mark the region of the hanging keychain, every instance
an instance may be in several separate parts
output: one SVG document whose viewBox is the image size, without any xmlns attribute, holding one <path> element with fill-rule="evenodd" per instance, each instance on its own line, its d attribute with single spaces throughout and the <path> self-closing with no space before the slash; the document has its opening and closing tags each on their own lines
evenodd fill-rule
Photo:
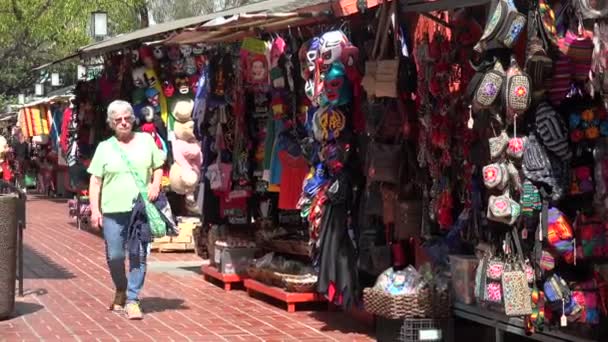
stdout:
<svg viewBox="0 0 608 342">
<path fill-rule="evenodd" d="M 566 327 L 567 325 L 567 318 L 565 314 L 565 299 L 562 298 L 562 314 L 560 320 L 560 326 L 562 327 Z"/>
</svg>

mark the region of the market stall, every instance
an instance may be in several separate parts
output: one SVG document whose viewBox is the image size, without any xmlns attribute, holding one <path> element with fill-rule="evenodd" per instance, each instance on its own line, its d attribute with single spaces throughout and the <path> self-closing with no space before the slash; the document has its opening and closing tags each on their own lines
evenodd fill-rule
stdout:
<svg viewBox="0 0 608 342">
<path fill-rule="evenodd" d="M 452 315 L 490 325 L 499 331 L 519 332 L 537 339 L 584 335 L 606 336 L 598 327 L 605 318 L 604 245 L 606 117 L 605 30 L 602 11 L 568 6 L 569 1 L 512 2 L 501 0 L 488 5 L 485 1 L 388 2 L 384 3 L 324 2 L 271 4 L 264 2 L 187 21 L 187 28 L 174 33 L 166 26 L 134 33 L 82 49 L 83 57 L 104 53 L 104 70 L 97 78 L 80 84 L 66 149 L 74 180 L 86 185 L 84 167 L 97 142 L 109 134 L 103 121 L 105 105 L 117 98 L 132 101 L 140 130 L 151 134 L 167 156 L 164 183 L 173 210 L 188 226 L 182 236 L 164 238 L 159 244 L 194 244 L 199 254 L 212 260 L 203 270 L 206 278 L 219 280 L 227 290 L 241 281 L 249 292 L 267 295 L 285 302 L 289 312 L 299 303 L 325 301 L 346 309 L 361 306 L 376 316 L 383 338 L 411 337 L 423 330 L 448 332 Z"/>
</svg>

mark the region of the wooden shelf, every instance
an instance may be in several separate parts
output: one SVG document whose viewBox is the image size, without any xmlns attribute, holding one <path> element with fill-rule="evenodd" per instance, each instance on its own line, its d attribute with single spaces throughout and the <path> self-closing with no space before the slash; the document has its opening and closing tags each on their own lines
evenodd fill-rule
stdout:
<svg viewBox="0 0 608 342">
<path fill-rule="evenodd" d="M 287 292 L 280 288 L 267 285 L 252 279 L 244 279 L 244 285 L 247 290 L 248 295 L 252 296 L 255 293 L 260 293 L 283 302 L 287 304 L 287 311 L 291 313 L 295 312 L 297 303 L 306 303 L 325 302 L 326 300 L 323 296 L 315 292 L 305 293 L 295 293 Z"/>
<path fill-rule="evenodd" d="M 232 289 L 232 285 L 235 284 L 241 283 L 249 277 L 246 275 L 230 274 L 226 274 L 220 273 L 218 269 L 213 266 L 208 265 L 201 267 L 202 272 L 206 281 L 213 279 L 222 283 L 225 291 L 229 291 Z"/>
</svg>

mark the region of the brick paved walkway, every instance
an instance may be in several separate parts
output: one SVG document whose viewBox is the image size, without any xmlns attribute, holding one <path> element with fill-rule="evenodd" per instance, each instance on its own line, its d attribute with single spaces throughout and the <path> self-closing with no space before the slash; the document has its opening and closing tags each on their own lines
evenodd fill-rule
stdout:
<svg viewBox="0 0 608 342">
<path fill-rule="evenodd" d="M 90 232 L 79 231 L 68 221 L 66 202 L 34 198 L 28 202 L 28 221 L 25 236 L 25 298 L 17 298 L 17 316 L 8 321 L 0 322 L 0 341 L 149 341 L 367 341 L 372 340 L 366 328 L 341 313 L 316 311 L 300 312 L 293 314 L 259 300 L 249 298 L 244 291 L 233 291 L 229 293 L 204 281 L 202 276 L 196 272 L 198 257 L 191 254 L 154 254 L 150 259 L 150 268 L 143 293 L 142 304 L 147 315 L 143 321 L 132 322 L 105 309 L 113 296 L 113 289 L 106 266 L 102 238 Z M 170 270 L 170 265 L 191 265 L 180 270 Z"/>
</svg>

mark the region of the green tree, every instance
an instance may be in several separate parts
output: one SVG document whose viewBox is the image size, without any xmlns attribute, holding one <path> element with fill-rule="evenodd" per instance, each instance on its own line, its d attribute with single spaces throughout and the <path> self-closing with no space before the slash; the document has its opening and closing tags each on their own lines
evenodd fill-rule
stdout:
<svg viewBox="0 0 608 342">
<path fill-rule="evenodd" d="M 38 81 L 40 73 L 30 71 L 35 66 L 50 62 L 74 53 L 78 47 L 91 43 L 88 33 L 90 13 L 96 10 L 102 10 L 108 12 L 109 25 L 108 30 L 111 35 L 128 32 L 148 25 L 148 14 L 146 0 L 100 0 L 92 1 L 70 0 L 0 0 L 0 94 L 13 95 L 23 92 L 31 92 L 34 83 Z M 63 75 L 69 79 L 75 75 L 75 62 L 58 65 L 54 70 L 63 71 Z"/>
</svg>

